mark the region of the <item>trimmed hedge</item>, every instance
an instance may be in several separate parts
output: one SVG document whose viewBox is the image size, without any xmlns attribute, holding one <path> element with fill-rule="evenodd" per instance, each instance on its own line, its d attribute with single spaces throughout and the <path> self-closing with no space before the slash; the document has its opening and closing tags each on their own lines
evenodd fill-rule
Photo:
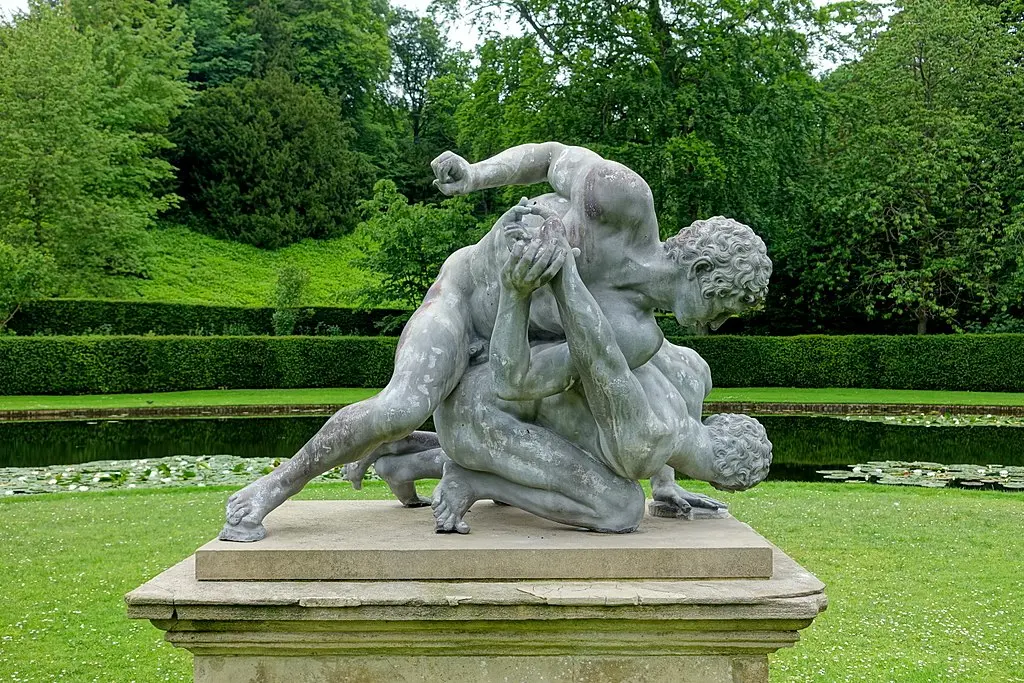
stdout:
<svg viewBox="0 0 1024 683">
<path fill-rule="evenodd" d="M 0 394 L 44 394 L 127 393 L 224 388 L 383 387 L 390 378 L 397 339 L 386 337 L 111 337 L 84 336 L 80 337 L 0 337 Z"/>
<path fill-rule="evenodd" d="M 674 338 L 675 342 L 695 349 L 710 365 L 715 386 L 725 387 L 821 387 L 1024 392 L 1024 334 L 962 335 L 896 336 L 849 335 L 845 336 L 810 335 L 790 337 L 715 336 Z"/>
<path fill-rule="evenodd" d="M 87 336 L 79 337 L 0 337 L 0 394 L 125 393 L 222 388 L 383 387 L 390 377 L 397 340 L 391 337 L 109 337 Z M 676 338 L 672 341 L 693 347 L 709 362 L 716 386 L 831 387 L 1024 392 L 1024 334 L 997 335 L 740 337 L 722 336 Z"/>
<path fill-rule="evenodd" d="M 162 335 L 213 335 L 236 334 L 268 335 L 273 333 L 272 308 L 138 301 L 52 299 L 29 302 L 14 316 L 8 327 L 19 335 L 82 335 L 86 334 L 129 335 L 155 334 Z M 393 309 L 359 309 L 348 307 L 301 307 L 295 334 L 328 334 L 328 330 L 341 335 L 376 336 L 381 334 L 379 323 L 390 316 L 407 315 L 408 311 Z M 388 333 L 398 334 L 400 327 Z"/>
</svg>

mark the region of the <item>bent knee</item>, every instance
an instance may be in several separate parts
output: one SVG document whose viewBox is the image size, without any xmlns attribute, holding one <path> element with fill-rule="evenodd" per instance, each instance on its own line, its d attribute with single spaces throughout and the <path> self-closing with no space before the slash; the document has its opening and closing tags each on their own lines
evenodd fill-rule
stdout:
<svg viewBox="0 0 1024 683">
<path fill-rule="evenodd" d="M 374 471 L 379 477 L 387 481 L 394 479 L 400 466 L 396 456 L 384 456 L 377 459 L 373 464 Z"/>
<path fill-rule="evenodd" d="M 380 401 L 375 420 L 380 434 L 386 442 L 403 438 L 419 428 L 431 417 L 435 407 L 426 397 L 397 396 L 392 399 L 385 399 Z"/>
<path fill-rule="evenodd" d="M 646 503 L 644 491 L 637 482 L 633 481 L 624 482 L 622 490 L 608 498 L 600 521 L 599 530 L 608 533 L 628 533 L 637 529 L 644 517 Z"/>
</svg>

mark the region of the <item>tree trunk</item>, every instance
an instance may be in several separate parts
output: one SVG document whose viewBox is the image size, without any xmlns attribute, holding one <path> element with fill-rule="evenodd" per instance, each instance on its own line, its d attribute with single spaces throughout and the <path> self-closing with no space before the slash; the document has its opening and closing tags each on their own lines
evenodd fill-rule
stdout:
<svg viewBox="0 0 1024 683">
<path fill-rule="evenodd" d="M 920 307 L 917 312 L 917 335 L 925 335 L 927 332 L 928 315 L 926 310 L 922 307 Z"/>
</svg>

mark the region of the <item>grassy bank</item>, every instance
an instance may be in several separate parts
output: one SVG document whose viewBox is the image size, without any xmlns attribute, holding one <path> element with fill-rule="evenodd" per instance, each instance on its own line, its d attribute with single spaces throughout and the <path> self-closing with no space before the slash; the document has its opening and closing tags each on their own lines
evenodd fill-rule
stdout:
<svg viewBox="0 0 1024 683">
<path fill-rule="evenodd" d="M 0 396 L 0 410 L 29 410 L 107 408 L 223 406 L 318 404 L 340 405 L 361 400 L 377 393 L 379 389 L 326 388 L 322 389 L 270 389 L 189 391 L 146 394 L 126 394 L 63 396 Z M 915 391 L 861 389 L 739 388 L 714 389 L 708 400 L 723 402 L 833 403 L 1024 406 L 1024 393 Z"/>
<path fill-rule="evenodd" d="M 892 681 L 930 683 L 937 681 L 1024 681 L 1019 665 L 1024 643 L 1024 579 L 1016 559 L 1024 555 L 1024 508 L 1017 497 L 996 493 L 951 490 L 897 489 L 829 484 L 766 483 L 747 493 L 728 496 L 735 515 L 778 544 L 828 585 L 829 609 L 808 629 L 795 649 L 783 650 L 773 658 L 773 681 Z M 161 633 L 147 623 L 127 621 L 121 595 L 185 556 L 218 532 L 226 491 L 191 489 L 172 491 L 40 496 L 0 501 L 0 575 L 5 576 L 5 600 L 0 603 L 0 668 L 11 680 L 140 681 L 189 681 L 191 674 L 189 656 L 162 641 Z M 316 486 L 301 495 L 308 498 L 371 498 L 385 495 L 380 486 L 370 485 L 361 493 L 341 484 Z"/>
<path fill-rule="evenodd" d="M 149 279 L 137 281 L 124 293 L 125 297 L 160 301 L 191 302 L 230 305 L 266 305 L 272 301 L 278 270 L 288 265 L 303 268 L 310 275 L 304 305 L 356 305 L 359 290 L 370 283 L 372 276 L 354 265 L 360 253 L 353 236 L 345 236 L 327 240 L 309 240 L 277 250 L 264 250 L 248 245 L 214 238 L 174 226 L 154 230 L 151 234 L 155 250 L 148 268 Z"/>
</svg>

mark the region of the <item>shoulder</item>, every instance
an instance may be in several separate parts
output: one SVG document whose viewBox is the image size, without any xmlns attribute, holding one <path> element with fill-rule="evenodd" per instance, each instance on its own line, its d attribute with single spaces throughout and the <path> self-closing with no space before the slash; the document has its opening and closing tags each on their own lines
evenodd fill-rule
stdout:
<svg viewBox="0 0 1024 683">
<path fill-rule="evenodd" d="M 589 167 L 582 180 L 582 195 L 584 212 L 587 218 L 594 220 L 619 220 L 626 219 L 641 220 L 654 215 L 653 196 L 649 186 L 641 176 L 624 165 L 617 162 L 602 159 Z"/>
<path fill-rule="evenodd" d="M 705 398 L 712 388 L 712 379 L 709 365 L 697 352 L 690 348 L 676 345 L 665 339 L 656 357 L 656 362 L 667 376 L 675 377 L 677 382 L 686 383 L 694 389 L 699 389 L 703 392 L 701 398 Z"/>
</svg>

